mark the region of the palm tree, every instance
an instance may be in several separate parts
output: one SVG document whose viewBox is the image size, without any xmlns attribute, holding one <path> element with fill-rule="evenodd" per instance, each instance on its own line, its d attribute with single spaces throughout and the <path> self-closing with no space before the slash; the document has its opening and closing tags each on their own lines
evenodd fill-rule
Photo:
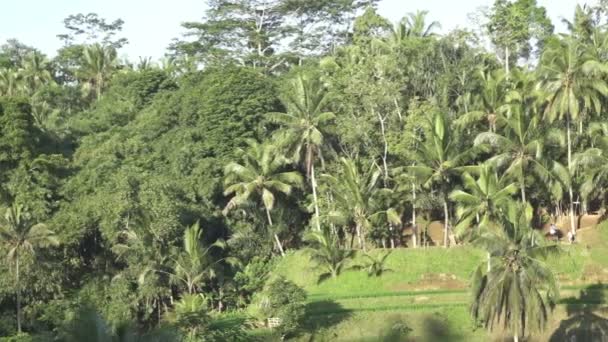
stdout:
<svg viewBox="0 0 608 342">
<path fill-rule="evenodd" d="M 52 82 L 53 78 L 49 69 L 49 62 L 43 55 L 38 52 L 32 52 L 23 62 L 23 69 L 22 71 L 23 79 L 30 93 L 34 93 L 40 86 Z"/>
<path fill-rule="evenodd" d="M 468 149 L 464 149 L 458 144 L 452 131 L 447 123 L 447 116 L 444 114 L 436 113 L 431 120 L 430 125 L 431 129 L 426 133 L 425 141 L 418 145 L 414 157 L 417 165 L 407 167 L 406 170 L 418 179 L 421 185 L 429 189 L 438 187 L 443 199 L 444 215 L 444 246 L 448 247 L 448 235 L 450 235 L 451 243 L 456 244 L 452 234 L 449 234 L 449 219 L 448 196 L 453 177 L 461 173 L 462 168 L 478 151 L 484 149 L 481 145 Z"/>
<path fill-rule="evenodd" d="M 504 212 L 511 200 L 513 194 L 517 192 L 517 186 L 513 183 L 508 184 L 501 178 L 499 178 L 494 168 L 490 164 L 485 164 L 477 167 L 478 178 L 476 180 L 469 172 L 465 172 L 462 177 L 465 190 L 454 190 L 450 195 L 450 199 L 457 203 L 457 214 L 461 222 L 456 227 L 456 232 L 462 232 L 462 230 L 468 228 L 475 218 L 480 226 L 487 226 L 493 223 L 497 223 L 504 214 Z"/>
<path fill-rule="evenodd" d="M 508 210 L 506 218 L 502 223 L 502 230 L 488 229 L 474 241 L 477 245 L 487 250 L 490 254 L 491 270 L 486 270 L 485 262 L 479 265 L 473 277 L 473 284 L 471 313 L 475 320 L 482 322 L 486 328 L 491 330 L 499 324 L 512 331 L 515 342 L 522 336 L 542 330 L 547 323 L 550 312 L 558 297 L 557 283 L 554 274 L 542 259 L 551 254 L 555 254 L 560 251 L 556 245 L 542 245 L 543 237 L 529 226 L 533 211 L 529 205 L 513 204 Z"/>
<path fill-rule="evenodd" d="M 488 130 L 491 132 L 496 132 L 496 127 L 499 110 L 504 102 L 506 93 L 506 77 L 505 72 L 501 69 L 491 71 L 480 68 L 477 73 L 481 82 L 479 94 L 473 97 L 473 101 L 479 109 L 464 114 L 456 120 L 457 126 L 464 127 L 483 120 L 486 120 L 488 124 Z"/>
<path fill-rule="evenodd" d="M 601 76 L 606 73 L 608 68 L 591 54 L 587 52 L 585 46 L 570 37 L 550 41 L 546 51 L 542 54 L 540 71 L 542 79 L 542 86 L 547 95 L 546 101 L 545 116 L 549 121 L 560 120 L 565 120 L 567 136 L 567 166 L 571 174 L 573 171 L 571 126 L 572 120 L 582 120 L 585 115 L 595 112 L 600 113 L 602 106 L 602 97 L 608 95 L 608 86 Z M 568 186 L 571 232 L 576 233 L 576 228 L 574 216 L 574 198 L 572 186 Z"/>
<path fill-rule="evenodd" d="M 581 194 L 585 199 L 589 199 L 589 197 L 600 197 L 603 204 L 605 203 L 606 187 L 608 184 L 608 136 L 603 136 L 595 141 L 595 147 L 590 148 L 581 153 L 575 155 L 573 163 L 577 168 L 581 168 L 584 172 L 585 180 L 581 186 Z"/>
<path fill-rule="evenodd" d="M 231 263 L 236 263 L 235 259 L 230 257 L 216 260 L 211 256 L 211 250 L 215 248 L 222 249 L 226 248 L 223 240 L 218 240 L 207 247 L 203 246 L 201 241 L 203 232 L 200 228 L 199 222 L 185 230 L 183 241 L 183 251 L 175 261 L 174 273 L 170 275 L 177 281 L 184 283 L 187 288 L 188 294 L 194 294 L 200 283 L 207 279 L 212 279 L 216 277 L 218 270 L 218 264 L 223 261 Z"/>
<path fill-rule="evenodd" d="M 22 83 L 22 73 L 18 70 L 4 68 L 0 70 L 0 96 L 15 96 L 21 93 L 23 88 Z"/>
<path fill-rule="evenodd" d="M 102 91 L 105 87 L 107 81 L 115 69 L 117 61 L 117 51 L 111 46 L 105 46 L 98 44 L 94 44 L 89 46 L 85 47 L 83 64 L 79 72 L 80 78 L 86 81 L 91 88 L 95 90 L 96 98 L 99 99 Z"/>
<path fill-rule="evenodd" d="M 376 195 L 379 194 L 379 179 L 381 172 L 375 164 L 367 172 L 361 173 L 353 161 L 345 158 L 341 158 L 342 169 L 338 176 L 326 174 L 322 175 L 322 179 L 329 185 L 333 199 L 337 207 L 336 211 L 332 212 L 328 216 L 338 222 L 354 222 L 355 226 L 355 231 L 358 239 L 359 247 L 366 251 L 366 233 L 371 227 L 373 218 L 384 214 L 388 216 L 388 211 L 377 211 L 378 204 L 376 201 Z"/>
<path fill-rule="evenodd" d="M 273 226 L 270 212 L 274 207 L 276 199 L 275 193 L 290 194 L 294 187 L 301 187 L 303 182 L 301 175 L 295 171 L 282 171 L 288 159 L 276 153 L 276 147 L 269 144 L 260 144 L 252 140 L 248 140 L 249 148 L 243 155 L 243 160 L 241 164 L 233 162 L 228 164 L 225 168 L 225 187 L 224 195 L 234 195 L 225 208 L 224 213 L 246 202 L 253 196 L 260 200 L 265 210 L 269 226 Z M 283 247 L 276 232 L 274 238 L 281 255 L 284 255 Z"/>
<path fill-rule="evenodd" d="M 549 178 L 550 172 L 543 162 L 543 150 L 546 141 L 560 140 L 561 135 L 550 129 L 541 130 L 538 117 L 532 113 L 525 113 L 522 105 L 516 104 L 509 107 L 509 112 L 507 116 L 500 116 L 500 122 L 504 128 L 503 135 L 491 132 L 485 132 L 478 135 L 474 141 L 475 145 L 489 144 L 498 152 L 487 161 L 504 171 L 506 175 L 515 179 L 519 182 L 522 202 L 526 202 L 526 176 L 532 174 L 545 181 Z"/>
<path fill-rule="evenodd" d="M 329 229 L 325 229 L 322 231 L 316 231 L 310 233 L 306 240 L 311 244 L 311 248 L 309 249 L 311 260 L 315 262 L 320 266 L 324 267 L 327 271 L 319 276 L 319 282 L 320 282 L 329 277 L 335 278 L 341 273 L 347 262 L 355 255 L 353 250 L 341 248 L 339 241 L 339 237 Z"/>
<path fill-rule="evenodd" d="M 434 21 L 427 25 L 426 22 L 426 17 L 429 12 L 425 10 L 421 11 L 419 10 L 414 13 L 409 13 L 402 21 L 407 30 L 406 35 L 410 37 L 415 37 L 424 38 L 429 37 L 435 35 L 434 30 L 441 28 L 440 22 Z"/>
<path fill-rule="evenodd" d="M 324 147 L 327 126 L 335 117 L 334 113 L 324 111 L 328 103 L 328 97 L 323 85 L 319 79 L 310 75 L 298 74 L 294 79 L 290 80 L 289 86 L 283 95 L 281 100 L 287 112 L 283 113 L 268 113 L 269 118 L 273 121 L 280 124 L 283 128 L 277 133 L 281 142 L 287 149 L 287 153 L 295 160 L 303 162 L 307 177 L 310 181 L 312 189 L 317 229 L 320 232 L 319 211 L 315 173 L 315 162 L 319 160 L 324 161 L 322 152 Z"/>
<path fill-rule="evenodd" d="M 15 204 L 7 210 L 2 220 L 0 220 L 0 244 L 4 245 L 8 250 L 7 256 L 10 262 L 15 265 L 16 302 L 17 308 L 17 328 L 19 333 L 21 333 L 21 295 L 20 272 L 21 255 L 34 254 L 36 248 L 59 244 L 56 235 L 43 224 L 34 224 L 30 215 L 24 211 L 24 206 Z"/>
</svg>

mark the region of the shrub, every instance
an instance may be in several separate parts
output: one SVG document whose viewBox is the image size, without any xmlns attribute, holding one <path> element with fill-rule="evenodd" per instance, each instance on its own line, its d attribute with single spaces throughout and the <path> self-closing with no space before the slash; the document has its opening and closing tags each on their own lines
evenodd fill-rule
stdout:
<svg viewBox="0 0 608 342">
<path fill-rule="evenodd" d="M 277 329 L 284 337 L 297 331 L 305 316 L 305 312 L 306 294 L 304 290 L 292 282 L 280 277 L 267 284 L 263 292 L 257 294 L 254 298 L 252 309 L 253 316 L 261 320 L 265 321 L 269 318 L 279 318 L 281 322 Z"/>
</svg>

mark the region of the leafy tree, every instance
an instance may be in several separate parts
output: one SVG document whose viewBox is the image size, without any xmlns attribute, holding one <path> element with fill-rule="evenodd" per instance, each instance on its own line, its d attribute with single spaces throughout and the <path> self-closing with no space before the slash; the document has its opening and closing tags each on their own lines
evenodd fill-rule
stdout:
<svg viewBox="0 0 608 342">
<path fill-rule="evenodd" d="M 52 245 L 57 245 L 59 242 L 54 233 L 47 228 L 45 224 L 34 224 L 32 218 L 24 209 L 23 205 L 14 204 L 11 208 L 7 209 L 4 216 L 0 222 L 0 243 L 8 249 L 7 257 L 14 266 L 17 310 L 17 327 L 18 333 L 21 333 L 21 294 L 20 269 L 22 258 L 28 255 L 34 254 L 35 249 Z"/>
<path fill-rule="evenodd" d="M 252 305 L 251 309 L 255 317 L 265 320 L 269 318 L 280 318 L 280 323 L 278 330 L 283 337 L 286 337 L 297 330 L 305 317 L 305 312 L 306 292 L 294 283 L 284 278 L 280 277 L 273 280 L 267 284 L 263 292 L 257 295 Z"/>
<path fill-rule="evenodd" d="M 516 342 L 519 337 L 542 330 L 548 321 L 550 312 L 556 302 L 558 295 L 556 279 L 552 271 L 543 261 L 544 256 L 557 254 L 558 247 L 553 245 L 543 245 L 541 236 L 530 227 L 531 207 L 524 205 L 511 205 L 506 218 L 501 224 L 503 229 L 497 230 L 486 230 L 477 238 L 475 243 L 490 253 L 491 270 L 485 271 L 485 262 L 478 267 L 473 277 L 473 300 L 471 311 L 474 318 L 491 330 L 498 325 L 504 325 L 513 335 Z"/>
<path fill-rule="evenodd" d="M 105 46 L 109 45 L 118 50 L 129 42 L 126 38 L 116 38 L 115 36 L 121 32 L 124 22 L 122 19 L 117 19 L 108 23 L 106 20 L 95 13 L 80 13 L 67 16 L 63 21 L 67 33 L 56 35 L 63 42 L 65 46 L 76 45 L 89 45 L 97 43 Z"/>
<path fill-rule="evenodd" d="M 269 144 L 259 144 L 251 139 L 248 151 L 244 151 L 242 164 L 233 162 L 226 165 L 225 172 L 226 176 L 225 183 L 226 187 L 224 193 L 226 195 L 234 195 L 225 208 L 225 212 L 242 205 L 252 197 L 256 197 L 262 204 L 266 213 L 269 226 L 273 226 L 271 211 L 274 207 L 276 200 L 276 194 L 280 193 L 290 195 L 294 187 L 302 187 L 302 176 L 296 171 L 282 171 L 286 163 L 286 159 L 276 153 L 276 148 Z M 283 247 L 277 233 L 275 233 L 274 238 L 280 253 L 284 255 Z"/>
<path fill-rule="evenodd" d="M 518 0 L 514 1 L 504 0 L 496 0 L 488 16 L 487 29 L 493 44 L 498 48 L 502 50 L 502 58 L 507 76 L 510 72 L 510 66 L 515 63 L 519 57 L 529 58 L 532 51 L 531 40 L 536 39 L 540 47 L 552 33 L 554 28 L 548 16 L 544 7 L 538 6 L 536 0 Z"/>
</svg>

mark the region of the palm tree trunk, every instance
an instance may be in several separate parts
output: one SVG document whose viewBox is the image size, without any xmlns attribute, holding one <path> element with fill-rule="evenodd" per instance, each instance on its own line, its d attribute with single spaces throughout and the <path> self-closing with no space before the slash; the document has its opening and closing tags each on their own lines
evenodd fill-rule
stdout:
<svg viewBox="0 0 608 342">
<path fill-rule="evenodd" d="M 312 163 L 311 166 L 311 184 L 312 188 L 314 205 L 315 211 L 316 225 L 317 231 L 321 232 L 320 221 L 320 217 L 319 210 L 317 193 L 316 188 L 316 183 L 315 172 L 314 163 Z"/>
<path fill-rule="evenodd" d="M 526 194 L 524 181 L 522 180 L 520 184 L 520 188 L 521 192 L 522 203 L 526 203 Z"/>
<path fill-rule="evenodd" d="M 570 202 L 569 208 L 570 214 L 570 226 L 572 234 L 576 234 L 576 229 L 574 215 L 574 201 L 572 185 L 572 176 L 570 182 L 568 189 L 569 196 Z M 567 146 L 568 160 L 568 169 L 571 175 L 572 171 L 572 146 L 571 137 L 570 116 L 568 115 L 566 116 L 567 122 L 566 121 L 567 129 L 567 140 L 568 148 Z"/>
<path fill-rule="evenodd" d="M 412 205 L 412 243 L 414 248 L 418 247 L 417 246 L 417 232 L 416 211 L 416 194 L 415 183 L 412 183 L 412 194 L 413 198 Z"/>
<path fill-rule="evenodd" d="M 507 45 L 505 48 L 505 67 L 507 78 L 508 76 L 510 71 L 509 68 L 509 48 Z"/>
<path fill-rule="evenodd" d="M 365 253 L 366 249 L 364 238 L 362 235 L 361 229 L 361 225 L 358 223 L 356 223 L 356 232 L 358 240 L 359 246 Z"/>
<path fill-rule="evenodd" d="M 283 247 L 276 233 L 274 233 L 274 238 L 278 248 L 282 256 L 284 257 L 285 255 Z M 272 226 L 274 226 L 273 225 L 269 209 L 267 208 L 265 208 L 269 225 Z"/>
<path fill-rule="evenodd" d="M 449 212 L 448 207 L 447 198 L 444 198 L 444 243 L 444 247 L 447 248 L 448 246 L 448 233 L 449 225 L 448 227 L 449 221 Z"/>
<path fill-rule="evenodd" d="M 385 125 L 385 118 L 380 115 L 378 112 L 377 116 L 381 126 L 381 132 L 383 140 L 383 144 L 384 146 L 382 158 L 384 175 L 383 179 L 384 183 L 383 181 L 385 187 L 387 186 L 388 176 L 387 156 L 388 154 L 388 144 L 386 136 Z M 374 112 L 373 108 L 372 107 L 372 112 Z"/>
<path fill-rule="evenodd" d="M 518 341 L 518 336 L 519 335 L 515 334 L 513 340 L 514 342 L 518 342 L 519 340 Z"/>
<path fill-rule="evenodd" d="M 490 272 L 491 270 L 491 256 L 490 252 L 487 252 L 487 272 Z"/>
<path fill-rule="evenodd" d="M 21 334 L 22 330 L 21 323 L 21 299 L 20 278 L 20 266 L 19 257 L 17 253 L 16 258 L 16 269 L 15 267 L 16 275 L 16 298 L 17 320 L 17 329 L 19 334 Z"/>
</svg>

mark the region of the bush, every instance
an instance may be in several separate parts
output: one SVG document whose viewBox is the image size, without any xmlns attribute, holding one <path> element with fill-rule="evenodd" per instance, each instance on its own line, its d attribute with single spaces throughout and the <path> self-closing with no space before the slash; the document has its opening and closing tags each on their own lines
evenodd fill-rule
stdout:
<svg viewBox="0 0 608 342">
<path fill-rule="evenodd" d="M 276 329 L 284 336 L 294 333 L 300 326 L 305 316 L 305 311 L 306 295 L 305 291 L 294 283 L 282 277 L 280 277 L 267 284 L 263 292 L 257 294 L 254 298 L 252 306 L 252 313 L 254 317 L 265 321 L 269 318 L 279 318 L 281 322 Z"/>
</svg>

